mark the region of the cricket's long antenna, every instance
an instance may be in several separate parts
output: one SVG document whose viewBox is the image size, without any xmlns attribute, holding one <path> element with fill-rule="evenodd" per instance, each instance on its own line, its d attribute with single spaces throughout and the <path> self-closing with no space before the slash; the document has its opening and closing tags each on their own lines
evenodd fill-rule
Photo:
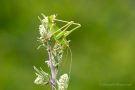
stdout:
<svg viewBox="0 0 135 90">
<path fill-rule="evenodd" d="M 71 57 L 70 59 L 69 72 L 69 79 L 70 79 L 72 66 L 72 52 L 70 47 L 68 47 L 68 48 L 70 52 Z"/>
<path fill-rule="evenodd" d="M 69 60 L 68 59 L 68 49 L 66 49 L 66 52 L 65 61 Z"/>
<path fill-rule="evenodd" d="M 64 64 L 61 65 L 64 66 L 66 61 L 68 60 L 68 49 L 66 49 L 65 56 L 63 59 L 65 60 Z"/>
</svg>

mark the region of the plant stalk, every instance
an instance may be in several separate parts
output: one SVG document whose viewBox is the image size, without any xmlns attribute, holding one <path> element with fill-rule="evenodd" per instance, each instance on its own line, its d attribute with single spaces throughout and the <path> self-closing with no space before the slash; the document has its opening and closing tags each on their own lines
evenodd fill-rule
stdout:
<svg viewBox="0 0 135 90">
<path fill-rule="evenodd" d="M 52 90 L 55 90 L 56 82 L 56 73 L 55 66 L 53 64 L 53 60 L 54 62 L 53 58 L 54 59 L 52 54 L 51 47 L 49 45 L 48 48 L 49 61 L 51 73 L 51 80 Z"/>
</svg>

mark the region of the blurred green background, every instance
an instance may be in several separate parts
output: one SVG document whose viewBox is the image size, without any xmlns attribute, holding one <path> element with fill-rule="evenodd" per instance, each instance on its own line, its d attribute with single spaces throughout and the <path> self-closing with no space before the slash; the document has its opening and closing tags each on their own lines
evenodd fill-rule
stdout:
<svg viewBox="0 0 135 90">
<path fill-rule="evenodd" d="M 0 90 L 51 90 L 50 86 L 35 85 L 33 82 L 36 76 L 34 75 L 33 65 L 38 66 L 42 66 L 46 70 L 48 70 L 43 61 L 48 58 L 47 57 L 46 51 L 42 49 L 38 50 L 36 49 L 39 44 L 36 40 L 39 35 L 38 26 L 40 23 L 37 17 L 42 13 L 46 15 L 57 14 L 59 19 L 63 19 L 65 20 L 78 22 L 83 26 L 77 30 L 68 37 L 72 40 L 70 44 L 73 54 L 73 63 L 72 68 L 70 85 L 68 90 L 135 90 L 135 36 L 135 0 L 0 0 Z"/>
</svg>

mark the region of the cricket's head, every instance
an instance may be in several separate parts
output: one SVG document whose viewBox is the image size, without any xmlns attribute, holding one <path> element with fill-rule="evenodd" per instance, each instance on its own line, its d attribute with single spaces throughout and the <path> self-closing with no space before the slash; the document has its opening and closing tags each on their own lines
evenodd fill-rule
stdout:
<svg viewBox="0 0 135 90">
<path fill-rule="evenodd" d="M 46 28 L 50 29 L 54 23 L 56 17 L 55 13 L 54 15 L 46 16 L 44 14 L 40 14 L 43 16 L 43 19 L 40 18 L 41 23 L 45 25 L 46 27 Z"/>
<path fill-rule="evenodd" d="M 48 20 L 51 25 L 52 22 L 53 24 L 56 18 L 56 15 L 55 14 L 53 15 L 48 16 Z"/>
</svg>

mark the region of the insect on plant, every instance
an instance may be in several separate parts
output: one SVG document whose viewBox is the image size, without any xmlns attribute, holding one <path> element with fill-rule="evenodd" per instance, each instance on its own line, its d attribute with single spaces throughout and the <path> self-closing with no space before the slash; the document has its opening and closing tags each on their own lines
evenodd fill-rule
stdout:
<svg viewBox="0 0 135 90">
<path fill-rule="evenodd" d="M 62 61 L 63 54 L 65 50 L 65 49 L 69 49 L 71 53 L 71 50 L 69 44 L 70 40 L 67 40 L 67 36 L 68 36 L 75 30 L 81 26 L 81 25 L 72 21 L 66 21 L 58 19 L 56 19 L 56 15 L 46 16 L 43 13 L 42 16 L 42 20 L 39 16 L 39 20 L 41 21 L 41 25 L 39 25 L 39 29 L 40 37 L 39 36 L 38 40 L 41 44 L 40 46 L 39 44 L 38 50 L 40 47 L 44 47 L 48 53 L 48 57 L 49 59 L 44 62 L 48 65 L 48 66 L 50 69 L 50 74 L 45 72 L 42 68 L 38 69 L 34 66 L 35 72 L 36 70 L 36 75 L 37 77 L 34 82 L 35 84 L 50 85 L 51 85 L 52 89 L 53 90 L 66 90 L 68 88 L 69 78 L 71 70 L 72 56 L 72 52 L 71 55 L 71 60 L 69 74 L 65 73 L 63 75 L 62 74 L 58 80 L 57 77 L 58 77 L 57 75 L 60 68 L 59 67 Z M 57 22 L 61 22 L 66 24 L 65 25 L 59 28 L 57 24 Z M 76 25 L 76 27 L 75 27 L 70 30 L 68 30 L 71 25 Z"/>
</svg>

